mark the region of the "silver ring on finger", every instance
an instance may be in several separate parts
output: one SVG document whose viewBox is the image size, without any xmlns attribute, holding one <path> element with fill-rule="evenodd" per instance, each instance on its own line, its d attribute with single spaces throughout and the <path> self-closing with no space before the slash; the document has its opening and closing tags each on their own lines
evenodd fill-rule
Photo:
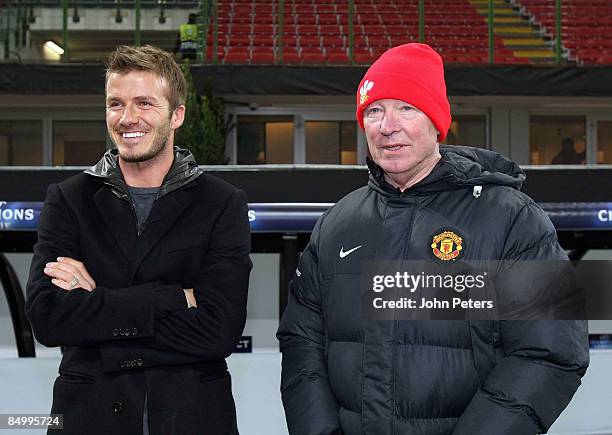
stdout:
<svg viewBox="0 0 612 435">
<path fill-rule="evenodd" d="M 78 285 L 79 281 L 79 279 L 75 276 L 73 276 L 72 280 L 70 282 L 70 288 L 73 289 Z"/>
</svg>

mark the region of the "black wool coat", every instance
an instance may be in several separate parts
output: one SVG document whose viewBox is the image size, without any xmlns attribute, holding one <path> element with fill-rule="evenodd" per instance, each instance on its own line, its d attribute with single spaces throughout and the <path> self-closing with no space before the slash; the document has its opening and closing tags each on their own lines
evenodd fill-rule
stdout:
<svg viewBox="0 0 612 435">
<path fill-rule="evenodd" d="M 116 150 L 110 151 L 94 168 L 49 188 L 41 216 L 27 290 L 26 311 L 37 339 L 46 346 L 63 346 L 63 356 L 54 386 L 52 412 L 64 415 L 64 434 L 142 434 L 144 406 L 146 402 L 151 434 L 203 434 L 226 435 L 236 432 L 235 410 L 225 358 L 235 349 L 245 324 L 248 280 L 252 265 L 249 258 L 250 238 L 246 199 L 243 193 L 225 182 L 202 172 L 188 152 L 176 149 L 174 162 L 155 201 L 143 231 L 138 231 L 131 203 L 116 161 Z M 83 262 L 98 286 L 91 292 L 81 289 L 65 291 L 53 285 L 43 271 L 45 264 L 59 256 L 67 256 Z M 184 288 L 193 288 L 198 307 L 187 309 Z"/>
</svg>

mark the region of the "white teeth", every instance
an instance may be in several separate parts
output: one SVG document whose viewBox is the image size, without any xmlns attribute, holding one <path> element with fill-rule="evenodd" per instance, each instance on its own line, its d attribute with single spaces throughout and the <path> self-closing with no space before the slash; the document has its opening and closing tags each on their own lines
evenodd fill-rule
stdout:
<svg viewBox="0 0 612 435">
<path fill-rule="evenodd" d="M 141 137 L 145 135 L 145 133 L 143 132 L 125 132 L 121 134 L 123 138 L 132 138 Z"/>
</svg>

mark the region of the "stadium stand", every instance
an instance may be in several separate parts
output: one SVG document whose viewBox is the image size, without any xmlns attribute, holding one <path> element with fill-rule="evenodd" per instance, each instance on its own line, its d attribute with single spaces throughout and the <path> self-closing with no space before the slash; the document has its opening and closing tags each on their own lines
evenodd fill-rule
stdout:
<svg viewBox="0 0 612 435">
<path fill-rule="evenodd" d="M 350 63 L 349 52 L 348 3 L 337 1 L 322 3 L 311 0 L 291 0 L 284 2 L 282 22 L 276 1 L 228 0 L 219 3 L 218 33 L 219 49 L 219 60 L 225 63 L 345 64 Z M 487 0 L 426 0 L 424 18 L 426 26 L 425 41 L 435 47 L 448 62 L 469 63 L 489 62 L 488 49 Z M 390 47 L 404 43 L 418 40 L 418 0 L 377 3 L 366 0 L 356 0 L 354 4 L 353 26 L 354 32 L 354 63 L 368 64 Z M 531 63 L 554 60 L 554 54 L 550 47 L 551 43 L 541 37 L 540 30 L 520 8 L 505 0 L 494 0 L 494 62 L 499 63 Z M 209 25 L 207 42 L 213 41 L 214 27 Z M 276 37 L 282 32 L 282 41 Z"/>
<path fill-rule="evenodd" d="M 349 4 L 347 0 L 320 2 L 313 0 L 285 0 L 281 14 L 279 0 L 220 0 L 216 2 L 216 21 L 208 0 L 141 0 L 143 11 L 142 43 L 150 43 L 171 51 L 176 41 L 176 14 L 165 27 L 161 22 L 164 8 L 169 11 L 186 10 L 200 12 L 203 33 L 200 40 L 201 53 L 206 54 L 200 61 L 236 64 L 350 65 Z M 555 0 L 493 0 L 493 64 L 537 64 L 556 63 Z M 424 40 L 441 53 L 446 63 L 481 64 L 490 62 L 488 34 L 488 0 L 424 0 Z M 118 41 L 133 40 L 134 0 L 80 0 L 70 3 L 70 55 L 67 59 L 72 62 L 100 62 Z M 355 0 L 353 12 L 353 64 L 367 65 L 388 48 L 404 43 L 419 40 L 419 0 L 391 0 L 384 2 L 369 0 Z M 612 64 L 612 40 L 607 37 L 612 32 L 612 3 L 607 0 L 563 0 L 561 22 L 562 64 Z M 61 0 L 10 0 L 0 2 L 0 56 L 32 59 L 24 46 L 38 46 L 49 40 L 62 40 Z M 112 27 L 103 33 L 96 30 L 108 27 L 109 15 Z M 216 40 L 216 54 L 213 48 Z"/>
<path fill-rule="evenodd" d="M 607 64 L 612 63 L 612 41 L 609 37 L 612 33 L 612 3 L 607 0 L 595 0 L 586 2 L 582 0 L 563 0 L 561 11 L 561 36 L 567 58 L 576 61 L 580 64 Z M 552 38 L 556 38 L 555 3 L 547 0 L 521 0 L 515 3 L 521 7 L 522 14 L 541 27 L 544 33 Z"/>
</svg>

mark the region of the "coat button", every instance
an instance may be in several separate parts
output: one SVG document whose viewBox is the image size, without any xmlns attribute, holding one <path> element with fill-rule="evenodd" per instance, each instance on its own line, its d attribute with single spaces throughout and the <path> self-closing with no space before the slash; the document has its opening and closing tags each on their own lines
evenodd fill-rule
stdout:
<svg viewBox="0 0 612 435">
<path fill-rule="evenodd" d="M 132 331 L 132 335 L 136 336 L 138 333 L 138 332 L 137 328 L 132 328 L 131 333 Z"/>
<path fill-rule="evenodd" d="M 113 412 L 117 414 L 119 414 L 123 412 L 123 406 L 122 402 L 114 402 L 112 405 Z"/>
</svg>

